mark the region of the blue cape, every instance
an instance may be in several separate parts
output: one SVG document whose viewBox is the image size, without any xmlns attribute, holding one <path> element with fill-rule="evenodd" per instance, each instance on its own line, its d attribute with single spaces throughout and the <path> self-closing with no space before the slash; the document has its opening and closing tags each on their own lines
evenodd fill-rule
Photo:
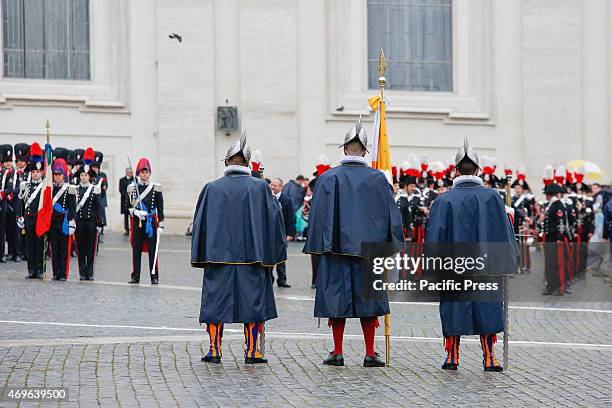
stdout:
<svg viewBox="0 0 612 408">
<path fill-rule="evenodd" d="M 486 253 L 488 258 L 488 262 L 494 275 L 510 274 L 516 272 L 517 268 L 518 250 L 515 239 L 513 228 L 506 213 L 504 204 L 500 196 L 495 190 L 485 188 L 474 183 L 462 183 L 441 195 L 434 201 L 430 211 L 426 234 L 426 243 L 465 243 L 474 244 L 481 254 Z"/>
<path fill-rule="evenodd" d="M 345 163 L 326 172 L 318 178 L 313 195 L 309 218 L 308 238 L 303 253 L 318 254 L 328 253 L 338 255 L 362 256 L 362 243 L 376 242 L 378 243 L 387 242 L 391 244 L 390 252 L 396 253 L 402 250 L 404 245 L 401 214 L 392 196 L 392 189 L 384 174 L 363 164 L 353 163 Z"/>
<path fill-rule="evenodd" d="M 475 183 L 461 183 L 437 198 L 434 202 L 430 211 L 425 240 L 429 243 L 479 243 L 480 248 L 486 251 L 488 243 L 507 243 L 507 251 L 494 251 L 494 269 L 496 275 L 515 272 L 517 268 L 518 249 L 515 243 L 513 228 L 508 218 L 501 198 L 495 190 L 485 188 Z M 491 334 L 503 331 L 504 324 L 503 315 L 503 305 L 501 301 L 484 302 L 472 301 L 451 302 L 440 300 L 440 313 L 443 336 L 456 335 Z M 502 283 L 502 277 L 493 278 Z M 492 248 L 500 248 L 494 244 Z"/>
<path fill-rule="evenodd" d="M 306 191 L 303 187 L 293 180 L 291 180 L 287 183 L 286 183 L 282 190 L 282 194 L 287 196 L 291 200 L 294 211 L 301 207 L 303 203 Z"/>
<path fill-rule="evenodd" d="M 242 173 L 230 172 L 224 176 L 205 185 L 198 199 L 193 224 L 193 231 L 191 251 L 191 266 L 204 268 L 208 264 L 259 264 L 263 266 L 272 266 L 286 260 L 286 242 L 284 225 L 280 206 L 272 194 L 267 182 Z"/>
</svg>

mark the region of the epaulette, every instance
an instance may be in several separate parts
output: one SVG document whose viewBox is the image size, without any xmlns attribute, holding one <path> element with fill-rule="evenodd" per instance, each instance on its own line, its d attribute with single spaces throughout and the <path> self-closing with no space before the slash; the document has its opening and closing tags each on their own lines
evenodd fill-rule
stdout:
<svg viewBox="0 0 612 408">
<path fill-rule="evenodd" d="M 158 183 L 154 183 L 154 191 L 158 192 L 162 192 L 162 185 Z"/>
<path fill-rule="evenodd" d="M 68 191 L 69 194 L 76 195 L 77 191 L 77 186 L 75 185 L 69 184 Z"/>
</svg>

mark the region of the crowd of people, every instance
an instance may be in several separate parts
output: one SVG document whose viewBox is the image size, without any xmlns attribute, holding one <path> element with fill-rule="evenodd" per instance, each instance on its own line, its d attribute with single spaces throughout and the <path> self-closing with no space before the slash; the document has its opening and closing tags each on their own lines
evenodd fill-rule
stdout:
<svg viewBox="0 0 612 408">
<path fill-rule="evenodd" d="M 570 292 L 569 286 L 577 280 L 583 279 L 586 271 L 589 241 L 596 235 L 598 241 L 608 239 L 612 226 L 612 204 L 608 205 L 610 196 L 609 186 L 603 186 L 597 183 L 586 184 L 584 170 L 579 168 L 573 171 L 561 165 L 556 168 L 546 166 L 542 180 L 544 185 L 544 199 L 538 201 L 527 180 L 524 167 L 519 164 L 515 169 L 506 163 L 502 175 L 496 175 L 497 167 L 493 158 L 482 157 L 483 164 L 479 175 L 484 187 L 496 190 L 511 209 L 514 231 L 520 246 L 520 273 L 531 273 L 531 257 L 529 249 L 532 245 L 545 252 L 545 295 L 562 295 Z M 457 175 L 454 164 L 443 166 L 441 162 L 430 163 L 414 156 L 393 173 L 395 198 L 402 215 L 406 241 L 425 242 L 427 238 L 425 233 L 430 209 L 437 197 L 447 192 Z M 510 193 L 510 201 L 505 200 Z"/>
<path fill-rule="evenodd" d="M 518 251 L 513 229 L 501 198 L 494 190 L 482 188 L 483 180 L 475 175 L 480 168 L 478 156 L 465 142 L 454 162 L 457 167 L 454 188 L 436 197 L 423 197 L 424 190 L 430 187 L 427 169 L 420 168 L 419 175 L 396 174 L 405 192 L 395 199 L 387 175 L 371 167 L 366 159 L 367 135 L 359 120 L 348 132 L 342 145 L 344 156 L 339 166 L 331 167 L 323 156 L 312 181 L 299 176 L 283 187 L 280 179 L 262 180 L 261 163 L 252 162 L 245 135 L 230 147 L 226 155 L 224 176 L 205 185 L 197 201 L 192 232 L 191 265 L 204 271 L 199 322 L 206 325 L 210 343 L 209 352 L 201 358 L 206 363 L 220 363 L 222 358 L 222 341 L 224 328 L 227 323 L 240 323 L 244 325 L 246 364 L 266 363 L 263 353 L 265 322 L 277 317 L 270 271 L 287 260 L 287 242 L 293 238 L 290 234 L 298 225 L 306 242 L 303 251 L 311 257 L 313 264 L 313 283 L 316 287 L 314 317 L 327 318 L 334 340 L 334 347 L 322 364 L 334 366 L 344 366 L 343 336 L 347 319 L 356 318 L 360 320 L 365 346 L 364 367 L 382 367 L 386 365 L 375 349 L 374 339 L 380 316 L 389 315 L 390 309 L 386 293 L 371 298 L 363 292 L 362 242 L 386 243 L 393 254 L 404 251 L 406 240 L 425 238 L 424 225 L 437 225 L 430 232 L 429 239 L 439 242 L 461 242 L 468 235 L 485 241 L 493 237 L 500 242 L 507 243 L 512 250 L 499 255 L 511 271 L 517 268 Z M 455 371 L 458 367 L 460 336 L 474 334 L 480 335 L 483 352 L 483 369 L 497 373 L 503 369 L 494 356 L 495 335 L 504 329 L 501 302 L 490 302 L 440 302 L 441 318 L 447 356 L 442 368 Z M 437 205 L 442 202 L 459 204 L 468 201 L 491 204 L 487 212 L 445 214 L 446 205 Z M 451 224 L 465 218 L 472 230 L 443 236 L 435 231 L 452 230 Z M 415 211 L 421 211 L 425 219 L 415 228 Z M 413 208 L 411 195 L 418 193 L 417 208 Z M 487 226 L 486 230 L 478 230 L 479 220 Z M 430 198 L 429 209 L 424 203 Z"/>
<path fill-rule="evenodd" d="M 265 322 L 277 316 L 273 287 L 275 269 L 278 287 L 288 287 L 287 242 L 306 241 L 303 252 L 311 256 L 312 268 L 312 287 L 316 289 L 314 316 L 329 319 L 335 346 L 323 364 L 344 366 L 342 343 L 346 318 L 360 318 L 366 348 L 364 367 L 380 367 L 385 365 L 373 346 L 378 317 L 390 314 L 388 298 L 370 299 L 362 293 L 362 242 L 388 243 L 396 254 L 406 249 L 406 242 L 421 244 L 428 242 L 455 243 L 472 239 L 510 243 L 512 250 L 501 255 L 512 270 L 531 273 L 530 245 L 539 243 L 544 253 L 544 294 L 561 296 L 570 293 L 570 285 L 586 276 L 589 241 L 595 236 L 608 241 L 612 232 L 612 200 L 606 186 L 586 184 L 583 170 L 546 167 L 543 179 L 545 200 L 537 200 L 530 188 L 523 166 L 505 166 L 500 177 L 493 159 L 478 156 L 465 139 L 454 160 L 446 165 L 413 156 L 387 174 L 371 168 L 366 158 L 367 135 L 359 120 L 348 132 L 342 145 L 345 154 L 339 166 L 332 167 L 327 157 L 320 156 L 312 178 L 299 176 L 285 184 L 280 178 L 264 179 L 262 160 L 252 159 L 245 135 L 227 149 L 224 176 L 205 185 L 197 201 L 192 227 L 191 266 L 204 269 L 199 323 L 205 324 L 210 338 L 210 350 L 201 361 L 213 363 L 221 362 L 223 329 L 226 323 L 244 323 L 246 364 L 265 363 L 262 337 Z M 71 257 L 77 257 L 80 280 L 94 280 L 94 261 L 106 223 L 107 176 L 101 171 L 103 154 L 90 148 L 73 150 L 40 146 L 36 141 L 32 144 L 1 145 L 0 200 L 0 262 L 27 260 L 27 279 L 42 279 L 50 258 L 54 280 L 63 281 L 68 277 Z M 130 236 L 132 259 L 131 284 L 139 284 L 142 252 L 148 252 L 151 284 L 159 283 L 158 252 L 160 235 L 164 232 L 164 207 L 162 185 L 151 181 L 152 165 L 144 158 L 119 181 L 125 234 Z M 440 310 L 446 355 L 442 369 L 457 370 L 461 335 L 480 334 L 484 371 L 502 371 L 493 351 L 497 333 L 504 329 L 501 302 L 455 302 L 441 301 Z M 50 227 L 45 228 L 41 215 L 46 204 L 41 190 L 52 184 Z M 477 203 L 478 211 L 449 210 L 465 208 L 466 203 Z M 52 162 L 45 161 L 46 151 L 52 152 Z M 411 251 L 421 251 L 423 245 L 413 245 Z"/>
<path fill-rule="evenodd" d="M 571 170 L 562 165 L 545 167 L 542 180 L 544 187 L 542 199 L 537 199 L 528 182 L 524 166 L 520 164 L 515 167 L 506 164 L 500 172 L 493 158 L 483 156 L 479 175 L 484 187 L 496 190 L 504 201 L 509 190 L 514 231 L 520 246 L 520 273 L 531 273 L 531 246 L 545 253 L 545 268 L 544 295 L 562 295 L 571 292 L 569 288 L 574 282 L 585 277 L 589 243 L 595 235 L 597 241 L 607 240 L 612 233 L 612 192 L 608 186 L 597 183 L 588 184 L 584 182 L 585 174 L 582 168 Z M 448 191 L 458 174 L 452 161 L 445 164 L 439 161 L 429 163 L 426 158 L 412 155 L 400 166 L 392 168 L 393 195 L 401 214 L 405 241 L 416 243 L 425 243 L 429 212 L 436 198 Z M 331 168 L 329 159 L 324 154 L 319 159 L 311 180 L 301 175 L 283 185 L 281 179 L 274 179 L 270 185 L 274 193 L 281 201 L 288 240 L 306 241 L 308 234 L 308 223 L 312 196 L 317 178 Z M 312 262 L 312 288 L 316 287 L 317 266 L 318 260 L 315 255 Z"/>
<path fill-rule="evenodd" d="M 104 158 L 103 153 L 90 147 L 83 149 L 70 149 L 47 146 L 43 149 L 37 141 L 30 145 L 25 143 L 0 145 L 2 168 L 0 172 L 0 263 L 26 261 L 27 279 L 43 279 L 48 270 L 52 270 L 52 280 L 64 281 L 69 277 L 71 258 L 76 258 L 81 281 L 94 281 L 94 264 L 99 247 L 104 241 L 104 230 L 106 219 L 108 177 L 101 169 Z M 163 200 L 160 184 L 150 182 L 151 164 L 144 158 L 138 162 L 136 173 L 139 177 L 137 182 L 132 178 L 120 183 L 126 232 L 131 231 L 130 237 L 133 249 L 132 279 L 129 283 L 138 283 L 140 279 L 140 260 L 143 251 L 149 251 L 149 262 L 151 273 L 151 283 L 158 283 L 156 259 L 157 236 L 163 231 Z M 50 178 L 50 201 L 45 203 L 45 178 Z M 47 152 L 51 157 L 48 163 Z"/>
</svg>

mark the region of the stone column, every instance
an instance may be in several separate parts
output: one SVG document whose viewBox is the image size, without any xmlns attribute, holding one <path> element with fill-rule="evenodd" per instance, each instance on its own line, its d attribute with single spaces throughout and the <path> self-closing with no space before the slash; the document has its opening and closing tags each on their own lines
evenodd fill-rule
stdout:
<svg viewBox="0 0 612 408">
<path fill-rule="evenodd" d="M 610 13 L 608 0 L 590 0 L 582 2 L 582 16 L 583 20 L 582 35 L 582 103 L 583 107 L 582 124 L 583 135 L 582 142 L 582 158 L 595 162 L 610 176 L 610 119 L 609 111 L 610 84 L 609 60 L 610 56 L 609 41 Z"/>
<path fill-rule="evenodd" d="M 205 181 L 214 178 L 215 174 L 212 164 L 215 158 L 214 110 L 213 39 L 213 0 L 157 0 L 158 100 L 158 131 L 159 163 L 153 174 L 164 186 L 165 206 L 169 233 L 181 233 L 192 218 L 196 199 Z M 172 32 L 182 36 L 182 42 L 168 37 Z"/>
</svg>

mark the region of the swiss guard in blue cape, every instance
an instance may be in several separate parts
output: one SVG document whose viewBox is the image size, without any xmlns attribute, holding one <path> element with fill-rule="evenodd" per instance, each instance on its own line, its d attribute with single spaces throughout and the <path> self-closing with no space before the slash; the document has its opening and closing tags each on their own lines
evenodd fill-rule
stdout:
<svg viewBox="0 0 612 408">
<path fill-rule="evenodd" d="M 191 266 L 204 269 L 199 322 L 207 325 L 210 341 L 209 351 L 201 360 L 205 362 L 220 363 L 222 355 L 221 344 L 225 323 L 243 323 L 246 347 L 245 364 L 267 363 L 261 352 L 258 342 L 265 321 L 276 318 L 277 314 L 270 271 L 275 265 L 285 262 L 287 257 L 284 225 L 280 206 L 274 197 L 266 181 L 252 176 L 248 166 L 251 154 L 246 142 L 246 133 L 240 140 L 231 145 L 224 160 L 225 166 L 224 176 L 205 185 L 199 197 L 194 215 L 191 254 Z"/>
<path fill-rule="evenodd" d="M 513 228 L 507 216 L 504 203 L 495 189 L 484 188 L 482 179 L 476 175 L 480 167 L 478 155 L 470 147 L 466 136 L 463 148 L 458 151 L 455 161 L 457 171 L 460 175 L 454 179 L 452 189 L 437 198 L 433 203 L 430 212 L 426 235 L 428 243 L 471 243 L 479 245 L 489 243 L 510 243 L 508 247 L 513 249 L 496 255 L 496 260 L 504 266 L 504 271 L 516 271 L 518 251 L 515 244 Z M 503 302 L 499 301 L 482 302 L 478 301 L 440 301 L 440 313 L 447 357 L 442 367 L 444 369 L 456 370 L 459 363 L 459 343 L 462 335 L 479 335 L 483 353 L 483 365 L 485 371 L 503 371 L 494 354 L 494 345 L 497 339 L 496 334 L 504 330 Z"/>
<path fill-rule="evenodd" d="M 385 365 L 374 349 L 375 330 L 378 326 L 378 316 L 389 314 L 389 304 L 387 298 L 373 299 L 367 297 L 361 283 L 366 279 L 362 273 L 362 243 L 389 243 L 398 253 L 404 246 L 401 215 L 393 197 L 393 190 L 383 173 L 370 167 L 365 158 L 367 142 L 367 137 L 360 120 L 348 131 L 343 145 L 345 156 L 341 161 L 341 165 L 327 171 L 317 179 L 310 210 L 308 239 L 304 249 L 305 253 L 320 256 L 316 285 L 314 317 L 328 318 L 333 331 L 334 349 L 323 363 L 327 365 L 344 366 L 342 343 L 346 318 L 360 318 L 366 346 L 365 367 L 381 367 Z"/>
</svg>

